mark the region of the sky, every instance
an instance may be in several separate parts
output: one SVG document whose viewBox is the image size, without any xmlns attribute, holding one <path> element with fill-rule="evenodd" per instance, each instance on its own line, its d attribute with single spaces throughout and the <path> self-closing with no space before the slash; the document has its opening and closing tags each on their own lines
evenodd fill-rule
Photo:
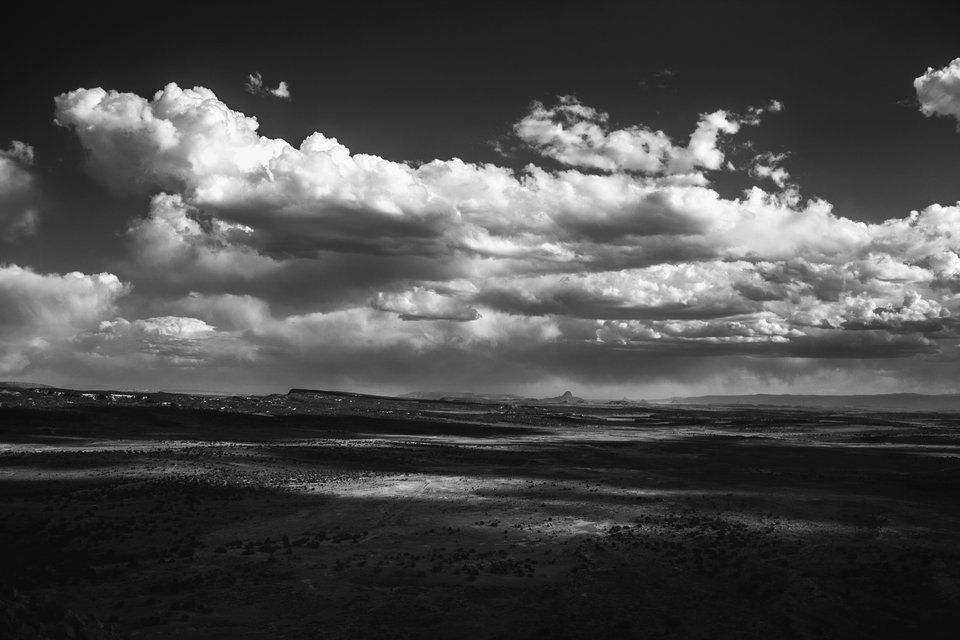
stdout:
<svg viewBox="0 0 960 640">
<path fill-rule="evenodd" d="M 644 399 L 716 393 L 960 393 L 960 40 L 951 3 L 912 3 L 895 11 L 866 3 L 799 3 L 789 7 L 746 2 L 589 3 L 566 10 L 550 3 L 484 4 L 460 12 L 441 4 L 376 9 L 364 6 L 333 8 L 271 3 L 269 13 L 250 13 L 230 4 L 165 3 L 132 13 L 127 3 L 34 12 L 5 34 L 0 109 L 0 378 L 86 388 L 165 389 L 268 393 L 304 386 L 388 394 L 432 390 Z"/>
</svg>

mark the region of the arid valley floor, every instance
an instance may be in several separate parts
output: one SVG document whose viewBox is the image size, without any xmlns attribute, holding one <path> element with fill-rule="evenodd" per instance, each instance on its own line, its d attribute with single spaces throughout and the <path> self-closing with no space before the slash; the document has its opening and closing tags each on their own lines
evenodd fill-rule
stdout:
<svg viewBox="0 0 960 640">
<path fill-rule="evenodd" d="M 728 408 L 649 405 L 478 404 L 321 393 L 229 398 L 176 395 L 55 396 L 45 389 L 0 394 L 0 637 L 7 638 L 699 638 L 954 638 L 960 616 L 960 415 L 746 407 Z"/>
</svg>

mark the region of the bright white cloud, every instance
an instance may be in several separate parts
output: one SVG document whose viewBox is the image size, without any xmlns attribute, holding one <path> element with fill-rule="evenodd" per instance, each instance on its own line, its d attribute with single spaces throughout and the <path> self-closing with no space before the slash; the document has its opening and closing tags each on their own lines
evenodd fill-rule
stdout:
<svg viewBox="0 0 960 640">
<path fill-rule="evenodd" d="M 98 342 L 100 347 L 110 345 L 120 352 L 125 352 L 132 342 L 138 342 L 144 350 L 155 350 L 163 346 L 183 347 L 213 337 L 217 330 L 202 320 L 175 316 L 162 316 L 131 321 L 121 318 L 101 321 L 97 329 L 84 335 L 81 341 L 89 345 L 93 341 Z"/>
<path fill-rule="evenodd" d="M 744 201 L 726 201 L 709 188 L 703 175 L 686 173 L 665 177 L 635 177 L 623 174 L 589 175 L 573 169 L 553 174 L 531 165 L 519 176 L 503 167 L 437 160 L 415 168 L 374 156 L 353 153 L 337 141 L 315 132 L 296 149 L 282 140 L 260 137 L 256 120 L 229 109 L 205 88 L 184 91 L 172 83 L 148 102 L 137 96 L 94 89 L 75 91 L 57 98 L 59 123 L 73 127 L 91 152 L 92 171 L 120 191 L 133 185 L 147 190 L 179 185 L 189 204 L 221 220 L 249 227 L 258 246 L 309 255 L 324 250 L 396 255 L 442 256 L 457 251 L 502 257 L 523 255 L 550 261 L 571 261 L 589 249 L 575 245 L 580 241 L 604 241 L 643 236 L 697 236 L 746 226 L 739 235 L 783 236 L 763 229 L 784 216 L 803 219 L 820 217 L 821 205 L 794 211 L 791 204 L 763 203 L 764 193 L 756 190 Z M 739 126 L 719 111 L 704 117 L 686 148 L 675 148 L 657 161 L 659 167 L 714 167 L 722 161 L 715 137 Z M 592 108 L 572 102 L 564 107 L 571 112 L 593 114 Z M 776 215 L 752 219 L 760 209 L 779 209 Z M 713 244 L 703 238 L 689 244 Z M 132 166 L 140 167 L 136 176 L 129 175 Z"/>
<path fill-rule="evenodd" d="M 257 120 L 231 110 L 218 100 L 213 92 L 201 87 L 185 91 L 170 83 L 149 101 L 134 94 L 99 89 L 82 89 L 58 96 L 55 100 L 58 124 L 73 128 L 84 146 L 90 150 L 90 168 L 104 183 L 123 193 L 148 191 L 158 186 L 169 186 L 174 192 L 193 183 L 232 173 L 262 171 L 264 164 L 288 145 L 282 141 L 262 138 L 256 134 L 259 124 Z"/>
<path fill-rule="evenodd" d="M 288 85 L 286 81 L 280 81 L 277 87 L 268 91 L 276 97 L 284 99 L 290 99 L 291 96 Z"/>
<path fill-rule="evenodd" d="M 685 145 L 643 126 L 612 129 L 607 115 L 568 97 L 551 109 L 537 104 L 514 128 L 515 135 L 567 168 L 555 172 L 532 164 L 520 170 L 453 159 L 414 165 L 352 151 L 335 139 L 316 132 L 297 145 L 259 135 L 257 120 L 231 109 L 206 88 L 184 90 L 172 83 L 149 99 L 126 93 L 85 88 L 57 97 L 57 122 L 74 130 L 89 154 L 92 174 L 117 191 L 151 196 L 148 213 L 129 227 L 131 272 L 139 285 L 163 288 L 167 298 L 153 300 L 141 320 L 110 317 L 75 341 L 89 367 L 99 357 L 121 362 L 126 352 L 170 367 L 251 362 L 305 374 L 322 369 L 355 376 L 444 369 L 472 360 L 523 375 L 609 376 L 618 382 L 639 375 L 636 357 L 654 358 L 664 371 L 685 369 L 668 359 L 678 354 L 739 358 L 762 355 L 814 357 L 910 356 L 952 347 L 960 302 L 960 206 L 935 206 L 875 225 L 843 218 L 824 200 L 802 201 L 778 154 L 759 153 L 744 174 L 775 184 L 777 193 L 752 186 L 738 198 L 722 197 L 710 184 L 709 172 L 727 165 L 722 139 L 784 107 L 777 100 L 737 116 L 723 110 L 703 115 Z"/>
<path fill-rule="evenodd" d="M 103 318 L 112 316 L 116 309 L 116 301 L 130 291 L 129 285 L 123 283 L 113 274 L 105 273 L 88 275 L 77 272 L 65 274 L 43 274 L 15 265 L 0 265 L 0 374 L 16 374 L 24 370 L 37 359 L 83 330 L 97 325 Z"/>
<path fill-rule="evenodd" d="M 58 327 L 81 327 L 98 322 L 101 317 L 113 311 L 116 300 L 130 291 L 130 287 L 119 280 L 115 275 L 108 273 L 90 275 L 74 272 L 63 275 L 37 273 L 33 270 L 15 265 L 0 266 L 0 326 Z"/>
<path fill-rule="evenodd" d="M 70 343 L 70 358 L 78 365 L 102 372 L 108 368 L 123 371 L 148 369 L 182 373 L 197 369 L 208 370 L 218 367 L 242 366 L 257 360 L 256 347 L 238 338 L 236 334 L 221 331 L 201 320 L 193 317 L 163 316 L 129 321 L 121 317 L 101 322 L 97 328 L 77 335 Z"/>
<path fill-rule="evenodd" d="M 640 253 L 633 241 L 639 236 L 692 237 L 729 230 L 742 239 L 760 235 L 761 241 L 743 249 L 749 252 L 782 245 L 789 236 L 769 229 L 781 218 L 795 218 L 799 228 L 823 216 L 820 204 L 796 211 L 793 203 L 764 202 L 764 192 L 756 190 L 742 201 L 723 201 L 698 172 L 658 177 L 639 177 L 622 174 L 589 175 L 573 169 L 553 174 L 531 165 L 519 176 L 502 167 L 436 160 L 416 168 L 369 155 L 355 154 L 337 141 L 316 132 L 295 149 L 284 141 L 257 136 L 257 120 L 232 111 L 205 88 L 184 91 L 170 84 L 149 103 L 135 95 L 82 89 L 58 97 L 58 122 L 73 127 L 91 151 L 92 171 L 107 182 L 153 190 L 179 184 L 189 204 L 217 218 L 252 229 L 251 240 L 264 249 L 314 256 L 320 250 L 437 257 L 459 251 L 497 257 L 521 256 L 548 261 L 595 261 L 590 252 L 610 253 L 602 248 L 581 247 L 576 243 L 630 240 L 627 251 L 636 259 Z M 739 126 L 718 111 L 703 118 L 687 147 L 674 148 L 656 166 L 688 169 L 717 166 L 723 157 L 714 144 L 719 133 Z M 691 252 L 709 257 L 731 253 L 702 246 L 723 243 L 697 238 L 683 241 Z M 594 114 L 591 108 L 572 102 L 564 108 L 578 114 Z M 830 244 L 829 237 L 818 233 L 808 238 Z M 654 242 L 661 247 L 672 244 L 661 237 Z M 136 176 L 129 176 L 131 166 L 141 167 Z M 756 211 L 776 209 L 771 216 Z"/>
<path fill-rule="evenodd" d="M 929 67 L 925 73 L 914 80 L 914 85 L 922 114 L 928 116 L 936 115 L 943 116 L 951 116 L 960 121 L 960 58 L 956 58 L 945 67 L 938 69 Z"/>
<path fill-rule="evenodd" d="M 182 340 L 199 339 L 208 337 L 215 331 L 214 327 L 199 319 L 188 317 L 164 316 L 137 320 L 131 323 L 121 318 L 110 322 L 105 321 L 100 324 L 100 330 L 109 332 L 118 333 L 120 328 L 133 328 L 145 335 Z"/>
<path fill-rule="evenodd" d="M 792 338 L 802 337 L 805 333 L 793 327 L 784 319 L 771 313 L 759 313 L 718 320 L 667 320 L 653 321 L 631 320 L 610 320 L 601 322 L 596 332 L 597 341 L 610 345 L 637 348 L 665 342 L 681 350 L 686 344 L 695 343 L 702 346 L 760 344 L 764 343 L 785 344 Z"/>
<path fill-rule="evenodd" d="M 548 108 L 536 101 L 527 115 L 514 126 L 514 133 L 525 143 L 540 153 L 565 165 L 605 171 L 632 171 L 653 174 L 660 173 L 683 174 L 702 169 L 719 169 L 725 156 L 717 146 L 720 134 L 735 134 L 741 125 L 724 110 L 702 115 L 686 147 L 677 146 L 666 133 L 638 126 L 612 130 L 608 128 L 609 115 L 581 103 L 573 96 L 560 96 L 558 106 Z"/>
<path fill-rule="evenodd" d="M 788 155 L 784 153 L 776 154 L 769 152 L 757 155 L 754 159 L 750 172 L 754 177 L 770 179 L 778 188 L 784 189 L 787 185 L 790 175 L 781 165 Z"/>
</svg>

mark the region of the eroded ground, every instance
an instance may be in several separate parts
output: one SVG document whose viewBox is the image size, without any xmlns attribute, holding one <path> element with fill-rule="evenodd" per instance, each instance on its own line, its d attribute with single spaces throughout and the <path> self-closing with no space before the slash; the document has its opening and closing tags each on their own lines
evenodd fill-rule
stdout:
<svg viewBox="0 0 960 640">
<path fill-rule="evenodd" d="M 804 411 L 433 406 L 376 406 L 338 411 L 264 407 L 216 408 L 84 406 L 0 408 L 0 533 L 2 546 L 0 632 L 12 637 L 258 638 L 591 638 L 595 637 L 706 638 L 954 637 L 960 616 L 960 444 L 954 416 L 927 414 L 860 415 Z"/>
</svg>

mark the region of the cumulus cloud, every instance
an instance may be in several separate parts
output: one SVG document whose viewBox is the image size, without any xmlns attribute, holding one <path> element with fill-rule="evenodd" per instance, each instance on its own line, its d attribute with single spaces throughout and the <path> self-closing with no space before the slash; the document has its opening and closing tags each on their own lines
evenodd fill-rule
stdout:
<svg viewBox="0 0 960 640">
<path fill-rule="evenodd" d="M 124 388 L 167 389 L 201 385 L 205 389 L 220 389 L 221 380 L 233 385 L 240 381 L 230 373 L 249 367 L 256 367 L 258 348 L 235 332 L 220 330 L 200 319 L 187 316 L 158 316 L 131 320 L 121 317 L 101 321 L 97 327 L 79 333 L 41 360 L 37 365 L 55 368 L 59 372 L 80 372 L 87 381 L 96 381 L 100 385 Z"/>
<path fill-rule="evenodd" d="M 783 152 L 778 154 L 769 152 L 759 155 L 754 158 L 750 171 L 753 176 L 759 178 L 768 178 L 780 189 L 786 188 L 790 175 L 781 165 L 788 155 Z"/>
<path fill-rule="evenodd" d="M 132 329 L 144 335 L 181 340 L 192 340 L 205 338 L 215 331 L 214 327 L 199 319 L 188 317 L 164 316 L 137 320 L 131 323 L 121 318 L 100 324 L 100 330 L 108 333 L 117 334 Z"/>
<path fill-rule="evenodd" d="M 214 341 L 218 336 L 216 329 L 199 319 L 188 317 L 164 316 L 129 321 L 121 317 L 102 321 L 96 330 L 86 332 L 73 339 L 80 353 L 95 353 L 99 356 L 116 356 L 125 357 L 132 354 L 169 359 L 175 364 L 201 364 L 211 356 L 211 352 L 216 348 L 206 343 Z"/>
<path fill-rule="evenodd" d="M 528 114 L 514 126 L 514 132 L 519 139 L 541 154 L 565 165 L 605 171 L 633 171 L 647 173 L 684 174 L 700 169 L 718 169 L 722 164 L 725 154 L 716 146 L 721 134 L 735 134 L 741 125 L 733 116 L 722 110 L 702 115 L 686 146 L 677 146 L 666 133 L 639 126 L 610 130 L 608 124 L 610 115 L 583 104 L 574 96 L 560 96 L 558 105 L 548 108 L 540 102 L 534 102 Z"/>
<path fill-rule="evenodd" d="M 15 265 L 0 265 L 0 373 L 6 374 L 22 372 L 39 356 L 81 331 L 97 325 L 102 319 L 115 313 L 117 299 L 129 293 L 130 287 L 111 273 L 87 274 L 76 272 L 64 274 L 43 274 Z"/>
<path fill-rule="evenodd" d="M 90 275 L 74 272 L 63 275 L 55 274 L 43 274 L 15 265 L 2 265 L 0 269 L 0 324 L 5 326 L 64 327 L 81 327 L 96 321 L 113 310 L 117 298 L 129 292 L 129 285 L 122 283 L 114 274 L 104 273 Z"/>
<path fill-rule="evenodd" d="M 158 186 L 169 186 L 173 192 L 183 188 L 188 177 L 195 180 L 232 171 L 256 171 L 286 143 L 262 139 L 256 134 L 259 122 L 227 108 L 211 91 L 201 87 L 185 91 L 171 83 L 150 101 L 134 94 L 96 89 L 82 89 L 58 96 L 55 100 L 57 123 L 73 129 L 90 153 L 90 170 L 106 184 L 122 194 L 149 191 Z"/>
<path fill-rule="evenodd" d="M 937 205 L 877 224 L 843 218 L 823 199 L 803 200 L 782 164 L 786 154 L 758 153 L 743 175 L 775 185 L 775 192 L 755 185 L 734 198 L 712 189 L 710 172 L 728 166 L 723 140 L 784 107 L 777 100 L 739 115 L 723 110 L 703 114 L 685 143 L 641 125 L 613 128 L 608 115 L 569 96 L 550 108 L 537 103 L 514 127 L 514 135 L 564 168 L 550 169 L 531 164 L 519 170 L 454 158 L 413 165 L 353 151 L 336 139 L 315 132 L 297 145 L 261 135 L 257 120 L 231 109 L 207 89 L 169 85 L 150 98 L 100 89 L 79 89 L 56 98 L 57 122 L 73 130 L 89 153 L 89 172 L 114 190 L 143 196 L 146 216 L 129 223 L 130 275 L 141 288 L 166 287 L 140 314 L 102 315 L 72 343 L 88 367 L 146 357 L 158 367 L 225 368 L 244 362 L 272 375 L 302 376 L 301 385 L 329 370 L 352 382 L 421 376 L 475 362 L 477 375 L 509 381 L 555 376 L 619 381 L 651 378 L 640 363 L 654 364 L 663 376 L 689 377 L 697 366 L 720 376 L 721 365 L 684 365 L 685 357 L 710 356 L 749 370 L 748 358 L 925 357 L 953 349 L 960 298 L 960 206 Z"/>
<path fill-rule="evenodd" d="M 265 86 L 261 75 L 258 71 L 248 76 L 248 80 L 245 86 L 246 92 L 256 95 L 271 95 L 278 98 L 289 100 L 291 96 L 287 82 L 281 80 L 277 87 L 272 89 Z"/>
<path fill-rule="evenodd" d="M 938 69 L 929 67 L 925 73 L 914 80 L 914 86 L 920 106 L 921 112 L 928 117 L 933 115 L 944 116 L 951 116 L 960 121 L 960 58 L 956 58 L 945 67 Z"/>
<path fill-rule="evenodd" d="M 31 235 L 35 232 L 38 221 L 38 212 L 39 196 L 32 170 L 34 162 L 34 150 L 31 146 L 15 139 L 9 144 L 7 149 L 0 149 L 0 240 L 10 240 L 18 237 Z"/>
<path fill-rule="evenodd" d="M 138 96 L 96 89 L 76 91 L 57 97 L 57 122 L 74 129 L 90 153 L 90 171 L 119 192 L 166 190 L 191 194 L 191 203 L 255 228 L 259 227 L 266 245 L 316 252 L 318 247 L 334 247 L 387 253 L 442 252 L 445 243 L 440 240 L 442 223 L 457 216 L 451 204 L 431 194 L 410 166 L 367 155 L 353 154 L 335 139 L 315 133 L 295 149 L 285 141 L 258 136 L 258 121 L 230 109 L 205 88 L 183 90 L 172 83 L 148 101 Z"/>
<path fill-rule="evenodd" d="M 226 222 L 203 214 L 185 203 L 181 195 L 163 193 L 152 197 L 147 217 L 133 223 L 126 234 L 131 240 L 137 269 L 141 277 L 148 280 L 161 280 L 167 283 L 182 283 L 195 287 L 205 282 L 222 286 L 231 281 L 250 279 L 276 270 L 277 262 L 248 246 L 253 229 L 240 224 Z"/>
<path fill-rule="evenodd" d="M 258 136 L 256 120 L 229 109 L 206 89 L 183 90 L 171 83 L 150 102 L 138 96 L 95 89 L 75 91 L 58 97 L 58 122 L 74 128 L 91 153 L 91 171 L 119 190 L 179 190 L 188 204 L 216 218 L 251 229 L 250 242 L 263 252 L 312 256 L 321 251 L 440 257 L 458 252 L 498 257 L 523 256 L 550 261 L 570 261 L 590 250 L 573 244 L 579 241 L 605 242 L 642 236 L 696 236 L 736 227 L 742 222 L 752 226 L 773 226 L 774 222 L 754 217 L 754 210 L 780 208 L 777 217 L 817 218 L 821 205 L 797 212 L 784 205 L 764 204 L 761 190 L 740 201 L 724 201 L 697 172 L 663 176 L 591 175 L 574 170 L 552 173 L 531 165 L 520 175 L 502 167 L 439 159 L 417 167 L 352 152 L 336 140 L 315 132 L 295 148 L 284 141 Z M 704 117 L 685 148 L 670 147 L 666 157 L 657 159 L 658 168 L 718 167 L 723 155 L 714 145 L 720 132 L 740 126 L 719 112 Z M 587 106 L 571 103 L 565 107 L 577 113 L 594 113 Z M 631 246 L 631 254 L 647 254 Z"/>
</svg>

